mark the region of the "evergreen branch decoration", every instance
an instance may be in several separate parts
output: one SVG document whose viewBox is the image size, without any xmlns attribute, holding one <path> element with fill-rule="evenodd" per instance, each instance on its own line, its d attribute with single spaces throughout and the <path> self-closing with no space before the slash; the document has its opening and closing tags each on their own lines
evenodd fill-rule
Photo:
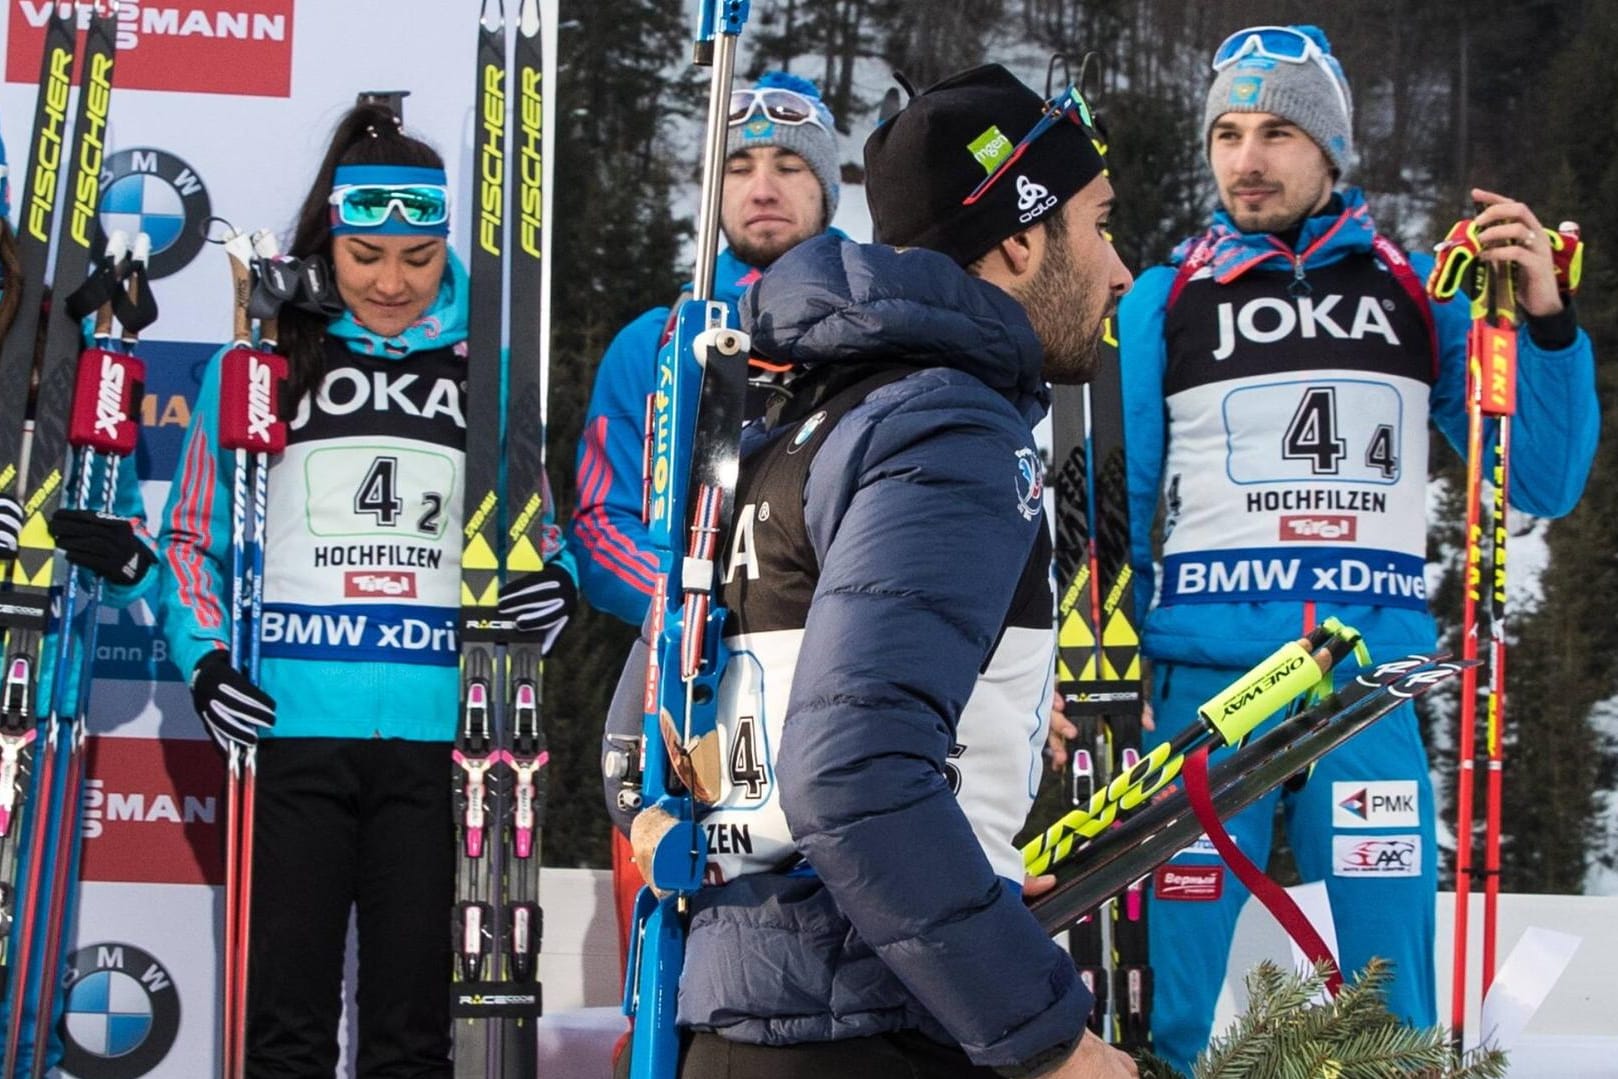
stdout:
<svg viewBox="0 0 1618 1079">
<path fill-rule="evenodd" d="M 1193 1079 L 1394 1079 L 1413 1076 L 1422 1079 L 1504 1079 L 1507 1060 L 1503 1051 L 1485 1047 L 1454 1060 L 1444 1027 L 1420 1029 L 1406 1025 L 1389 1012 L 1384 997 L 1393 970 L 1386 960 L 1376 958 L 1333 999 L 1320 1004 L 1327 976 L 1324 966 L 1306 974 L 1286 970 L 1268 961 L 1258 964 L 1245 978 L 1249 1001 L 1247 1011 L 1227 1030 L 1215 1038 L 1193 1064 Z M 1139 1061 L 1142 1079 L 1184 1079 L 1183 1075 L 1159 1058 L 1145 1053 Z"/>
</svg>

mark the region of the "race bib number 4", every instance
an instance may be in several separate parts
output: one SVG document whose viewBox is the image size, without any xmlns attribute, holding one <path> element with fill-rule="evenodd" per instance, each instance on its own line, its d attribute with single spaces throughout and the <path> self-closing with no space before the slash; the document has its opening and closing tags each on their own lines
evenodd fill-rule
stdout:
<svg viewBox="0 0 1618 1079">
<path fill-rule="evenodd" d="M 447 454 L 392 445 L 367 454 L 362 446 L 316 449 L 306 457 L 304 469 L 309 533 L 322 538 L 370 536 L 440 540 L 447 528 L 446 510 L 458 489 L 455 461 Z"/>
<path fill-rule="evenodd" d="M 1239 485 L 1325 480 L 1384 485 L 1396 484 L 1401 477 L 1403 403 L 1397 390 L 1383 381 L 1336 379 L 1319 381 L 1276 383 L 1239 388 L 1228 395 L 1224 402 L 1229 478 Z M 1252 416 L 1271 416 L 1286 423 L 1279 436 L 1271 425 L 1251 422 Z"/>
</svg>

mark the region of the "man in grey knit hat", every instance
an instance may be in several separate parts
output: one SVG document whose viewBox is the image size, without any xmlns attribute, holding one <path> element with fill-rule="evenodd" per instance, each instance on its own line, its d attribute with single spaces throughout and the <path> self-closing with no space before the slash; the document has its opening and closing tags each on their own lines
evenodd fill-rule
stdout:
<svg viewBox="0 0 1618 1079">
<path fill-rule="evenodd" d="M 1336 184 L 1354 165 L 1353 113 L 1348 81 L 1319 28 L 1268 26 L 1231 34 L 1215 54 L 1201 132 L 1221 204 L 1208 231 L 1181 244 L 1169 263 L 1143 272 L 1119 314 L 1136 571 L 1155 604 L 1146 617 L 1141 648 L 1152 660 L 1156 729 L 1145 748 L 1191 723 L 1199 707 L 1282 640 L 1298 637 L 1329 615 L 1360 629 L 1377 662 L 1432 649 L 1438 634 L 1427 605 L 1424 569 L 1428 422 L 1460 450 L 1466 433 L 1466 303 L 1430 303 L 1421 285 L 1433 259 L 1406 253 L 1376 231 L 1362 192 Z M 1374 955 L 1394 961 L 1391 1010 L 1418 1025 L 1436 1023 L 1433 951 L 1438 851 L 1432 787 L 1414 709 L 1406 705 L 1322 760 L 1299 789 L 1275 793 L 1230 823 L 1239 851 L 1262 867 L 1267 859 L 1277 798 L 1284 798 L 1289 838 L 1303 879 L 1324 882 L 1334 915 L 1338 965 L 1352 976 Z M 1512 502 L 1540 517 L 1566 514 L 1582 492 L 1599 429 L 1591 347 L 1559 285 L 1546 232 L 1527 205 L 1474 188 L 1482 259 L 1514 270 L 1520 314 L 1517 409 L 1511 444 Z M 1157 872 L 1148 909 L 1155 1048 L 1182 1070 L 1207 1042 L 1237 914 L 1248 892 L 1203 840 Z M 1166 519 L 1160 573 L 1148 533 L 1161 499 Z"/>
<path fill-rule="evenodd" d="M 763 270 L 797 244 L 828 229 L 840 199 L 840 152 L 833 117 L 811 81 L 785 72 L 770 72 L 732 95 L 721 206 L 721 229 L 728 245 L 717 260 L 713 298 L 732 304 Z M 625 327 L 610 344 L 599 365 L 577 454 L 578 506 L 570 528 L 580 552 L 580 586 L 592 605 L 638 627 L 650 602 L 656 564 L 641 517 L 643 432 L 646 396 L 652 389 L 657 351 L 669 329 L 670 307 L 651 308 Z"/>
</svg>

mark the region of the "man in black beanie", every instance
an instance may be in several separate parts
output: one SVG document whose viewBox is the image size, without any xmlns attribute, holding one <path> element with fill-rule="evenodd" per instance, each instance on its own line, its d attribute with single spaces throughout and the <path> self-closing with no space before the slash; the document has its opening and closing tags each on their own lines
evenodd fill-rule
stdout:
<svg viewBox="0 0 1618 1079">
<path fill-rule="evenodd" d="M 894 1079 L 899 1076 L 1050 1076 L 1112 1079 L 1137 1074 L 1133 1062 L 1084 1030 L 1093 1002 L 1069 959 L 1026 910 L 1021 856 L 1013 841 L 1033 804 L 1049 716 L 1055 645 L 1042 468 L 1032 429 L 1048 408 L 1047 378 L 1075 382 L 1089 375 L 1104 317 L 1132 281 L 1106 237 L 1112 194 L 1088 111 L 1075 93 L 1047 104 L 998 65 L 963 73 L 924 91 L 874 133 L 866 148 L 868 191 L 878 235 L 901 248 L 817 236 L 784 253 L 740 301 L 755 355 L 788 372 L 782 399 L 744 433 L 733 533 L 723 539 L 726 667 L 718 705 L 719 737 L 688 752 L 689 784 L 705 800 L 706 884 L 692 900 L 677 1018 L 685 1037 L 683 1079 Z M 639 730 L 638 694 L 632 697 L 623 728 Z"/>
</svg>

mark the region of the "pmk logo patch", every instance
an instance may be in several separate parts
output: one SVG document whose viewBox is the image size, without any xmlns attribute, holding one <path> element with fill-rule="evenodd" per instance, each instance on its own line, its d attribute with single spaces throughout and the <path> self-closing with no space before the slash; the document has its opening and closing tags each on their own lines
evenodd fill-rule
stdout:
<svg viewBox="0 0 1618 1079">
<path fill-rule="evenodd" d="M 1334 782 L 1332 786 L 1333 802 L 1333 826 L 1340 828 L 1409 828 L 1419 826 L 1419 804 L 1416 780 L 1399 781 Z"/>
<path fill-rule="evenodd" d="M 1035 520 L 1042 511 L 1045 485 L 1043 463 L 1036 451 L 1025 446 L 1017 451 L 1015 459 L 1017 468 L 1016 485 L 1019 512 L 1029 521 Z"/>
</svg>

